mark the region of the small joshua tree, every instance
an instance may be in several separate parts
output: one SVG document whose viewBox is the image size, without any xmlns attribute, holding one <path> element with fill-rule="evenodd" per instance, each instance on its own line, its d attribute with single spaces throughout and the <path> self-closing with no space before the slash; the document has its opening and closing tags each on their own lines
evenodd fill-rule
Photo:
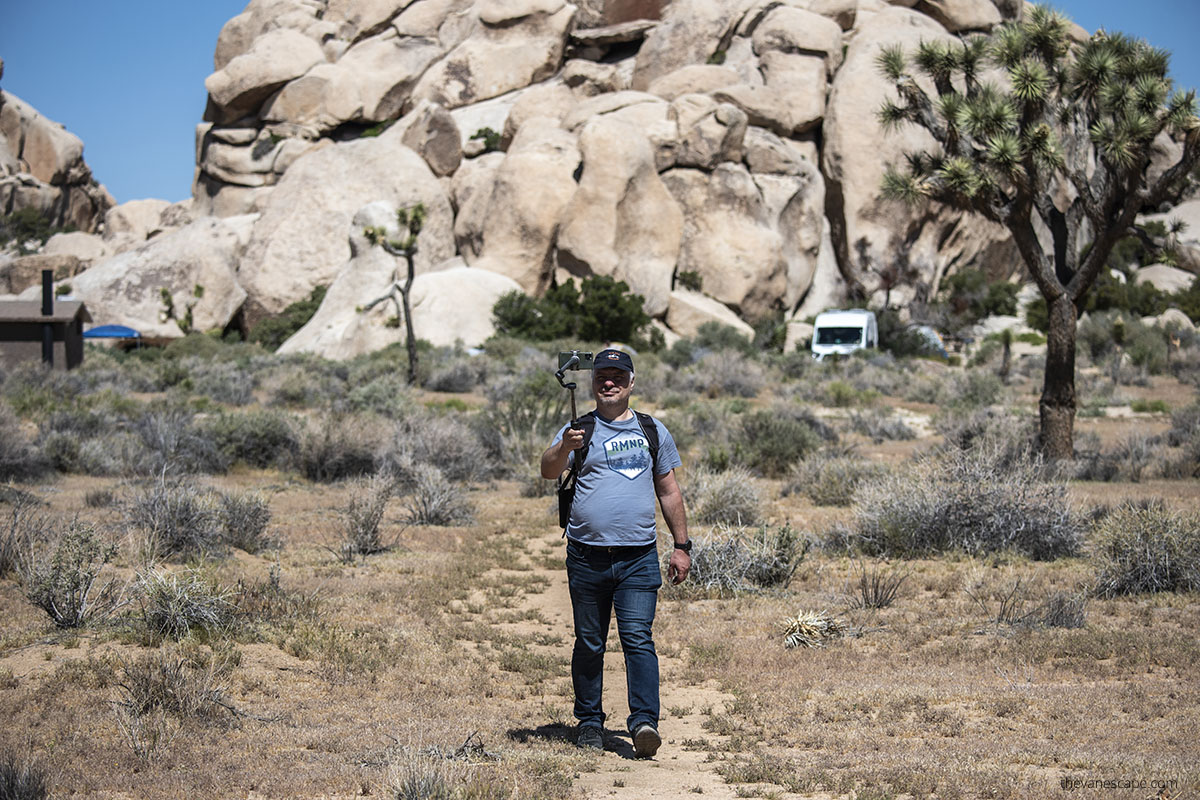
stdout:
<svg viewBox="0 0 1200 800">
<path fill-rule="evenodd" d="M 1126 36 L 1100 31 L 1072 47 L 1066 18 L 1040 5 L 1019 21 L 1003 25 L 990 35 L 968 38 L 960 44 L 924 41 L 911 59 L 918 73 L 933 82 L 934 96 L 927 94 L 909 71 L 909 59 L 900 47 L 883 48 L 877 63 L 897 89 L 898 101 L 887 100 L 878 114 L 885 129 L 912 122 L 928 131 L 937 143 L 933 151 L 908 154 L 906 169 L 889 168 L 883 183 L 884 196 L 916 204 L 931 200 L 977 214 L 1007 227 L 1049 309 L 1049 326 L 1044 384 L 1040 402 L 1041 445 L 1048 458 L 1073 458 L 1075 328 L 1078 313 L 1117 241 L 1134 232 L 1136 216 L 1177 198 L 1200 154 L 1200 120 L 1196 119 L 1195 91 L 1172 93 L 1167 73 L 1169 54 Z M 1151 181 L 1147 174 L 1153 141 L 1165 131 L 1183 141 L 1180 157 Z M 1008 74 L 1006 88 L 985 80 L 983 70 L 989 60 Z M 1052 237 L 1046 246 L 1037 234 L 1038 222 Z"/>
<path fill-rule="evenodd" d="M 368 311 L 377 305 L 390 299 L 396 307 L 397 316 L 403 316 L 406 329 L 406 345 L 409 363 L 408 383 L 416 384 L 418 358 L 411 314 L 410 294 L 415 274 L 414 258 L 417 252 L 417 239 L 427 215 L 423 202 L 397 212 L 397 219 L 402 233 L 407 233 L 404 239 L 388 240 L 384 227 L 366 227 L 363 234 L 375 245 L 382 247 L 388 254 L 406 261 L 406 278 L 401 284 L 398 268 L 393 274 L 392 282 L 387 292 L 364 306 L 362 311 Z"/>
</svg>

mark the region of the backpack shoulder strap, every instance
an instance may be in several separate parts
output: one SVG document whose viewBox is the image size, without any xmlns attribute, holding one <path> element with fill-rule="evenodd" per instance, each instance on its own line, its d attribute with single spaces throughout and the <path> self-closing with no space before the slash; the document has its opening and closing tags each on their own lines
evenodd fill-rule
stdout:
<svg viewBox="0 0 1200 800">
<path fill-rule="evenodd" d="M 657 424 L 652 416 L 641 412 L 635 411 L 635 416 L 643 433 L 647 440 L 649 446 L 652 463 L 652 468 L 653 474 L 657 475 L 657 461 L 659 446 L 659 434 Z"/>
</svg>

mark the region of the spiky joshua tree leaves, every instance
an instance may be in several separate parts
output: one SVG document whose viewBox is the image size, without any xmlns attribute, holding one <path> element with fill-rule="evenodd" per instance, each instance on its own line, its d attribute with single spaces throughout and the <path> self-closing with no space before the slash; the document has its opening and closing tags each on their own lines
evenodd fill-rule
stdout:
<svg viewBox="0 0 1200 800">
<path fill-rule="evenodd" d="M 377 305 L 390 299 L 395 305 L 398 318 L 402 316 L 406 327 L 406 345 L 409 365 L 408 374 L 408 384 L 416 385 L 417 378 L 418 355 L 411 315 L 410 294 L 415 274 L 414 258 L 417 252 L 417 239 L 428 213 L 423 203 L 418 203 L 411 207 L 398 210 L 397 220 L 403 239 L 389 240 L 384 227 L 368 227 L 362 232 L 372 244 L 383 248 L 388 254 L 405 260 L 406 268 L 405 282 L 401 283 L 398 270 L 394 273 L 392 282 L 387 292 L 364 306 L 361 311 L 368 311 Z"/>
<path fill-rule="evenodd" d="M 1200 122 L 1196 115 L 1195 91 L 1175 92 L 1167 76 L 1168 54 L 1139 40 L 1100 31 L 1083 43 L 1071 44 L 1067 19 L 1041 5 L 986 36 L 975 36 L 958 43 L 924 42 L 910 55 L 898 47 L 882 49 L 877 66 L 894 84 L 899 98 L 885 102 L 877 114 L 885 130 L 912 123 L 926 129 L 937 143 L 933 151 L 908 154 L 904 169 L 889 168 L 882 183 L 885 196 L 915 204 L 933 201 L 975 213 L 1007 227 L 1048 306 L 1050 318 L 1044 385 L 1040 401 L 1041 442 L 1044 455 L 1056 459 L 1073 458 L 1075 328 L 1078 312 L 1116 242 L 1135 231 L 1135 217 L 1179 196 L 1200 153 Z M 1182 156 L 1152 182 L 1146 178 L 1153 140 L 1164 130 L 1183 143 Z M 999 67 L 1001 84 L 985 80 L 984 67 Z M 931 95 L 919 86 L 914 74 L 927 78 L 936 91 Z M 1044 247 L 1037 231 L 1049 232 Z"/>
</svg>

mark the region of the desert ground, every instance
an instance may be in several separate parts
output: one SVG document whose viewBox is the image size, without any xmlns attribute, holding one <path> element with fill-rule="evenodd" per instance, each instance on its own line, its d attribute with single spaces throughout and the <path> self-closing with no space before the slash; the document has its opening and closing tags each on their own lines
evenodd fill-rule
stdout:
<svg viewBox="0 0 1200 800">
<path fill-rule="evenodd" d="M 724 362 L 651 363 L 634 406 L 660 414 L 680 441 L 692 536 L 709 555 L 707 578 L 662 590 L 654 634 L 662 665 L 663 745 L 655 759 L 636 760 L 626 731 L 623 667 L 614 623 L 605 667 L 608 745 L 602 754 L 575 748 L 569 666 L 572 632 L 561 537 L 547 485 L 532 477 L 532 459 L 549 440 L 544 428 L 515 433 L 512 460 L 489 461 L 472 416 L 523 411 L 496 375 L 458 391 L 398 388 L 405 411 L 372 415 L 350 405 L 283 403 L 302 384 L 324 385 L 329 375 L 305 363 L 256 375 L 250 397 L 205 400 L 198 386 L 128 386 L 123 399 L 100 401 L 99 377 L 80 390 L 10 371 L 3 388 L 20 421 L 8 431 L 45 450 L 47 429 L 87 431 L 50 423 L 36 409 L 63 391 L 91 409 L 173 402 L 202 420 L 288 408 L 312 436 L 324 430 L 327 450 L 265 467 L 232 458 L 219 469 L 180 469 L 170 458 L 139 470 L 54 470 L 7 484 L 0 529 L 19 552 L 0 584 L 0 738 L 9 776 L 33 772 L 54 797 L 167 798 L 395 797 L 400 798 L 855 798 L 1194 797 L 1200 785 L 1200 603 L 1194 588 L 1125 594 L 1100 592 L 1098 529 L 1127 503 L 1182 521 L 1193 543 L 1200 483 L 1179 466 L 1192 456 L 1167 440 L 1197 396 L 1190 373 L 1169 371 L 1107 386 L 1103 365 L 1082 364 L 1076 440 L 1097 453 L 1095 474 L 1037 473 L 1078 526 L 1081 545 L 1067 554 L 1036 558 L 1020 548 L 952 547 L 924 554 L 881 550 L 862 537 L 863 492 L 820 506 L 804 485 L 837 458 L 898 476 L 946 456 L 950 432 L 987 412 L 1015 422 L 990 434 L 1000 447 L 1035 429 L 1040 373 L 1031 354 L 1001 383 L 993 361 L 960 367 L 919 360 L 882 364 L 765 363 L 726 352 Z M 258 498 L 270 513 L 251 546 L 163 547 L 137 510 L 186 495 L 210 504 L 225 496 Z M 62 627 L 31 599 L 32 577 L 71 527 L 85 527 L 113 548 L 92 589 L 97 612 L 80 626 Z M 811 471 L 756 457 L 754 433 L 738 421 L 781 404 L 803 409 L 810 427 L 825 434 L 802 458 Z M 396 444 L 437 429 L 441 448 L 488 467 L 437 485 L 466 511 L 430 525 L 419 449 Z M 725 580 L 718 545 L 738 541 L 776 547 L 771 580 Z M 340 448 L 355 436 L 389 452 L 355 475 L 313 473 L 312 460 L 332 459 L 331 431 Z M 786 621 L 805 614 L 820 622 L 812 647 L 785 645 Z M 948 397 L 979 389 L 971 375 L 988 375 L 989 395 L 958 410 L 959 427 L 947 421 Z M 351 546 L 350 532 L 374 501 L 377 547 Z M 509 372 L 549 371 L 528 349 L 508 353 Z M 712 381 L 737 369 L 759 377 L 741 388 Z M 434 366 L 468 361 L 462 354 L 432 353 Z M 740 522 L 722 516 L 733 503 L 745 510 Z M 132 368 L 96 354 L 114 374 Z M 557 395 L 543 416 L 563 415 Z M 660 523 L 660 554 L 670 548 Z"/>
</svg>

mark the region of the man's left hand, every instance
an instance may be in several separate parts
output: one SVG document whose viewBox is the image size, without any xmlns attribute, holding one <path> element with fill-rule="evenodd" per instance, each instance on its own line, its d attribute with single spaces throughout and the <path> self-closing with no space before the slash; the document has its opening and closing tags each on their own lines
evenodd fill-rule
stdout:
<svg viewBox="0 0 1200 800">
<path fill-rule="evenodd" d="M 671 584 L 676 585 L 682 582 L 687 578 L 691 565 L 691 556 L 686 552 L 679 549 L 674 549 L 669 561 L 668 572 L 668 578 Z"/>
</svg>

